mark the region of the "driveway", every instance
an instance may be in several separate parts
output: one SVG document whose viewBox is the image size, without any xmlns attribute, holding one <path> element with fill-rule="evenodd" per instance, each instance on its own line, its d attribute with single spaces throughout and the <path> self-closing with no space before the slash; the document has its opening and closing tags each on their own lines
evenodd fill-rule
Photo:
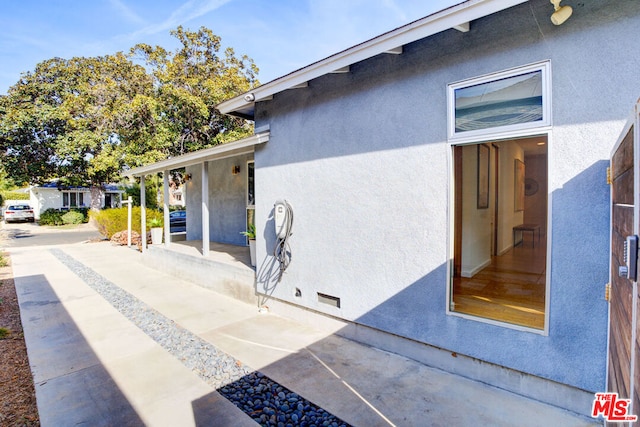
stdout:
<svg viewBox="0 0 640 427">
<path fill-rule="evenodd" d="M 82 224 L 75 226 L 63 226 L 59 227 L 49 226 L 41 226 L 36 223 L 8 223 L 2 222 L 0 226 L 0 246 L 11 248 L 39 246 L 46 246 L 72 244 L 95 239 L 101 239 L 101 235 L 97 231 L 91 224 Z"/>
</svg>

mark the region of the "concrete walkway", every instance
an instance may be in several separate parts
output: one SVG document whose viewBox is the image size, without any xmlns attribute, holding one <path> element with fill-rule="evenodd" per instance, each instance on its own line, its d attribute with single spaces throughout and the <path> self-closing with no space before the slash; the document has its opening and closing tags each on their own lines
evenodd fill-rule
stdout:
<svg viewBox="0 0 640 427">
<path fill-rule="evenodd" d="M 259 313 L 257 308 L 220 295 L 141 265 L 139 252 L 107 243 L 86 243 L 58 247 L 63 253 L 242 363 L 260 372 L 354 426 L 581 426 L 601 424 L 553 407 L 437 370 L 407 359 L 353 342 L 268 313 Z M 161 426 L 256 426 L 253 420 L 220 395 L 198 375 L 125 317 L 60 260 L 50 248 L 12 248 L 11 255 L 29 356 L 34 378 L 42 427 L 136 425 Z"/>
</svg>

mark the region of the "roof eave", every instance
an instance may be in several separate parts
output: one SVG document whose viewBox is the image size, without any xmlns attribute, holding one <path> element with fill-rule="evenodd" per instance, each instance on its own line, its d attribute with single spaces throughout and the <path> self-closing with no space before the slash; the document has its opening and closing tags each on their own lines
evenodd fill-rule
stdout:
<svg viewBox="0 0 640 427">
<path fill-rule="evenodd" d="M 269 99 L 275 94 L 305 83 L 315 78 L 331 73 L 382 53 L 388 52 L 410 43 L 452 28 L 462 28 L 471 21 L 475 20 L 528 1 L 529 0 L 468 0 L 388 32 L 279 78 L 219 104 L 216 108 L 224 114 L 236 115 L 247 118 L 253 118 L 253 114 L 255 102 Z"/>
<path fill-rule="evenodd" d="M 262 144 L 269 140 L 269 132 L 262 132 L 240 140 L 219 145 L 168 159 L 148 165 L 126 170 L 122 172 L 122 176 L 134 177 L 138 177 L 160 172 L 177 169 L 207 161 L 217 160 L 249 153 L 254 151 L 255 145 Z"/>
</svg>

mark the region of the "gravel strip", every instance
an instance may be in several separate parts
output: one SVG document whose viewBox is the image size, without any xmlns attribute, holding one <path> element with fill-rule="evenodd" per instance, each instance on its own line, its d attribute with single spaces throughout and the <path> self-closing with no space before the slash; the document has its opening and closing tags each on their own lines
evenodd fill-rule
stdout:
<svg viewBox="0 0 640 427">
<path fill-rule="evenodd" d="M 342 427 L 348 424 L 270 379 L 261 373 L 253 370 L 234 358 L 219 350 L 215 346 L 180 326 L 143 302 L 106 279 L 99 274 L 59 249 L 50 249 L 51 253 L 129 320 L 221 394 L 263 426 L 294 427 L 292 426 Z"/>
</svg>

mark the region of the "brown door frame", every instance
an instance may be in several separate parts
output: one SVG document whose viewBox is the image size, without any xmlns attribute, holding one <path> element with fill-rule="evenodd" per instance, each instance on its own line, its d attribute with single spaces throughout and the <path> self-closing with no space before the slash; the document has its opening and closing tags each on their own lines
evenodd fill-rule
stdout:
<svg viewBox="0 0 640 427">
<path fill-rule="evenodd" d="M 499 212 L 500 194 L 499 190 L 500 184 L 499 176 L 500 154 L 500 147 L 496 144 L 490 144 L 494 151 L 494 202 L 493 225 L 493 247 L 492 256 L 499 256 L 498 243 L 499 217 Z"/>
</svg>

